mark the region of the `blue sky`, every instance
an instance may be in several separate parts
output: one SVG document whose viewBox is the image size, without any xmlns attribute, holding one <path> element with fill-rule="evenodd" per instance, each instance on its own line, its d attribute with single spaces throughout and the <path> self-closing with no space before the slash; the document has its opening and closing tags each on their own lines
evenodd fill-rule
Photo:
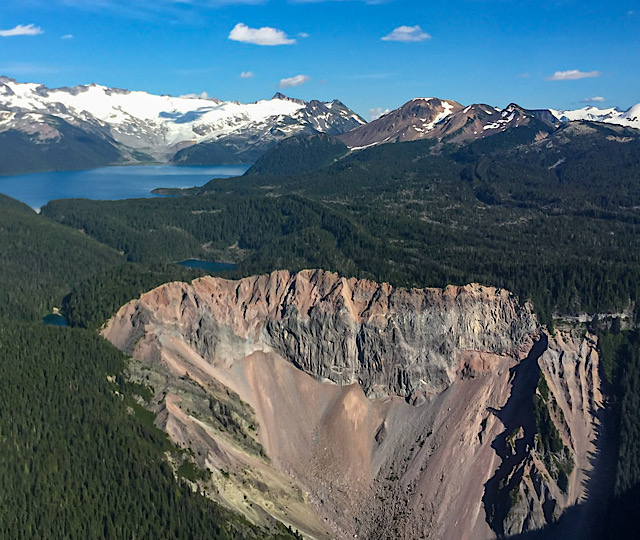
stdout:
<svg viewBox="0 0 640 540">
<path fill-rule="evenodd" d="M 586 99 L 598 98 L 594 105 L 628 107 L 640 101 L 640 0 L 596 1 L 560 0 L 465 0 L 459 1 L 395 0 L 3 0 L 0 9 L 0 73 L 22 81 L 41 82 L 50 87 L 92 83 L 173 95 L 202 92 L 227 100 L 252 101 L 270 97 L 278 90 L 295 97 L 326 100 L 338 98 L 368 119 L 373 111 L 397 108 L 411 98 L 435 96 L 465 103 L 482 102 L 503 107 L 513 101 L 525 107 L 579 108 Z"/>
</svg>

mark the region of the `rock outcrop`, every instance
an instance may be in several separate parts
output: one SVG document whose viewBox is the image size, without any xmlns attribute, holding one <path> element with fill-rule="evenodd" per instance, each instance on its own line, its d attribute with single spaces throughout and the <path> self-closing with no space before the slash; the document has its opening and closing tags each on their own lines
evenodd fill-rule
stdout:
<svg viewBox="0 0 640 540">
<path fill-rule="evenodd" d="M 438 289 L 400 289 L 366 280 L 346 279 L 329 272 L 310 270 L 292 274 L 285 271 L 234 281 L 208 277 L 188 283 L 168 283 L 123 306 L 103 330 L 103 335 L 133 358 L 131 377 L 153 387 L 157 422 L 175 442 L 190 450 L 198 466 L 211 472 L 211 481 L 201 483 L 210 495 L 256 521 L 276 518 L 315 538 L 489 538 L 498 533 L 536 529 L 556 519 L 565 507 L 580 499 L 582 476 L 588 467 L 591 408 L 563 409 L 580 384 L 581 404 L 591 395 L 598 401 L 593 364 L 565 388 L 552 351 L 562 351 L 567 343 L 556 341 L 550 349 L 533 313 L 508 291 L 476 285 Z M 549 406 L 549 416 L 567 443 L 567 456 L 576 462 L 560 495 L 557 480 L 538 482 L 550 472 L 536 438 L 536 423 L 532 405 L 540 376 L 539 357 L 543 375 L 562 415 Z M 521 499 L 533 509 L 538 503 L 543 511 L 522 517 Z M 530 420 L 521 423 L 523 408 Z"/>
<path fill-rule="evenodd" d="M 465 357 L 464 350 L 500 356 L 515 354 L 527 336 L 537 331 L 537 322 L 529 309 L 520 305 L 509 291 L 474 285 L 436 289 L 399 289 L 365 280 L 347 279 L 325 271 L 303 271 L 297 274 L 281 271 L 235 282 L 205 277 L 190 284 L 172 282 L 123 308 L 105 330 L 105 336 L 127 352 L 135 354 L 136 338 L 155 325 L 172 325 L 201 356 L 211 362 L 239 360 L 255 350 L 275 352 L 318 380 L 327 380 L 342 386 L 359 383 L 368 397 L 400 396 L 408 398 L 436 393 L 448 387 L 471 359 Z"/>
</svg>

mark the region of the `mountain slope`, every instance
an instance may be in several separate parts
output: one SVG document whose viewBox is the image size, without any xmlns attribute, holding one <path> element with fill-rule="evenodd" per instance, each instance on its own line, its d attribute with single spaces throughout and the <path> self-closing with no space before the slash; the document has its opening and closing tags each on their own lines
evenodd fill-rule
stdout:
<svg viewBox="0 0 640 540">
<path fill-rule="evenodd" d="M 2 320 L 0 332 L 0 407 L 9 414 L 0 414 L 0 452 L 2 456 L 1 481 L 9 489 L 3 490 L 0 511 L 0 537 L 5 538 L 38 538 L 44 540 L 67 538 L 141 538 L 230 540 L 234 538 L 283 540 L 297 538 L 282 526 L 259 528 L 193 490 L 195 468 L 187 456 L 170 443 L 138 402 L 148 391 L 145 387 L 126 382 L 124 376 L 127 358 L 95 333 Z"/>
<path fill-rule="evenodd" d="M 528 128 L 535 136 L 538 132 L 547 133 L 553 131 L 553 125 L 531 112 L 513 103 L 503 110 L 483 104 L 475 104 L 464 107 L 456 102 L 432 98 L 427 99 L 416 99 L 364 126 L 359 127 L 338 137 L 342 141 L 354 150 L 392 142 L 402 142 L 429 139 L 449 143 L 464 144 L 518 128 Z"/>
<path fill-rule="evenodd" d="M 256 162 L 245 174 L 246 176 L 253 175 L 292 175 L 305 173 L 320 169 L 331 164 L 348 153 L 348 148 L 338 139 L 325 134 L 318 134 L 306 137 L 292 137 L 284 140 L 273 147 L 260 157 Z"/>
<path fill-rule="evenodd" d="M 346 145 L 352 148 L 362 148 L 386 142 L 405 142 L 424 138 L 433 129 L 436 124 L 448 116 L 460 110 L 464 107 L 455 101 L 433 98 L 416 98 L 397 109 L 363 126 L 354 129 L 339 137 Z"/>
<path fill-rule="evenodd" d="M 0 284 L 0 317 L 11 317 L 15 319 L 38 320 L 54 306 L 60 306 L 63 298 L 68 292 L 72 284 L 97 272 L 112 267 L 124 260 L 117 251 L 99 243 L 89 236 L 71 228 L 62 226 L 38 214 L 27 206 L 0 194 L 0 266 L 2 270 L 2 280 Z"/>
<path fill-rule="evenodd" d="M 174 160 L 181 163 L 229 163 L 249 160 L 253 161 L 273 143 L 284 138 L 301 133 L 321 133 L 340 134 L 366 122 L 338 101 L 324 103 L 317 101 L 305 102 L 277 94 L 271 99 L 247 104 L 193 96 L 172 97 L 92 85 L 52 89 L 33 83 L 22 83 L 0 76 L 0 132 L 18 132 L 36 138 L 23 141 L 8 141 L 6 154 L 17 148 L 22 156 L 26 151 L 21 147 L 28 143 L 41 145 L 37 153 L 68 154 L 67 150 L 55 145 L 70 140 L 86 143 L 87 150 L 96 145 L 96 138 L 102 139 L 105 156 L 93 156 L 88 152 L 84 163 L 75 161 L 73 167 L 94 166 L 121 161 L 168 161 L 184 148 L 202 143 L 215 144 L 224 149 L 216 152 L 197 150 L 194 154 L 182 153 Z M 61 132 L 59 128 L 62 122 L 78 131 L 72 135 Z M 55 159 L 50 158 L 51 168 L 56 168 Z M 46 166 L 46 159 L 38 167 Z M 90 138 L 82 142 L 83 136 Z"/>
<path fill-rule="evenodd" d="M 0 132 L 0 174 L 17 174 L 51 170 L 72 170 L 103 166 L 126 161 L 128 153 L 115 141 L 107 135 L 96 130 L 86 130 L 75 126 L 59 117 L 52 115 L 33 113 L 12 113 L 12 127 Z"/>
<path fill-rule="evenodd" d="M 294 274 L 284 271 L 233 281 L 207 277 L 188 283 L 171 283 L 150 292 L 122 307 L 104 328 L 103 336 L 141 362 L 137 372 L 158 382 L 151 404 L 171 439 L 199 456 L 199 465 L 213 470 L 212 495 L 253 516 L 257 504 L 279 519 L 284 511 L 293 524 L 315 539 L 327 536 L 316 524 L 321 522 L 331 538 L 492 538 L 504 532 L 512 535 L 549 524 L 583 496 L 595 438 L 594 413 L 601 405 L 597 355 L 587 340 L 559 336 L 546 354 L 548 344 L 528 306 L 521 306 L 509 291 L 473 285 L 440 289 L 404 289 L 316 270 L 307 270 Z M 292 496 L 296 486 L 307 492 L 316 521 Z M 216 417 L 226 409 L 236 411 L 234 429 Z M 234 473 L 223 489 L 215 488 L 219 469 Z M 539 381 L 549 381 L 543 403 L 534 408 Z M 255 488 L 263 482 L 272 496 L 266 501 L 258 497 Z M 559 365 L 576 376 L 558 377 Z M 281 485 L 280 472 L 293 486 L 271 488 Z M 222 401 L 216 408 L 206 407 L 207 400 Z M 536 410 L 545 423 L 535 423 Z M 508 495 L 518 493 L 515 503 Z"/>
</svg>

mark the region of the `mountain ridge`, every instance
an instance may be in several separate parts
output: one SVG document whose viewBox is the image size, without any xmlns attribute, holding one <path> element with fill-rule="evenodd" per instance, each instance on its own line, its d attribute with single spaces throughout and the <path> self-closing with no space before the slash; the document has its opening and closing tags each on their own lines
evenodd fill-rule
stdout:
<svg viewBox="0 0 640 540">
<path fill-rule="evenodd" d="M 55 145 L 68 138 L 55 126 L 62 120 L 81 132 L 70 139 L 81 145 L 84 133 L 94 137 L 96 145 L 115 149 L 119 155 L 97 160 L 93 163 L 65 163 L 65 168 L 79 168 L 131 162 L 171 162 L 193 164 L 190 153 L 184 150 L 202 143 L 226 147 L 226 164 L 249 159 L 251 163 L 275 142 L 297 134 L 327 133 L 338 134 L 366 122 L 338 100 L 325 103 L 315 100 L 309 102 L 291 98 L 278 93 L 271 99 L 246 104 L 193 95 L 176 97 L 107 87 L 95 84 L 50 89 L 39 83 L 21 83 L 7 77 L 0 77 L 0 133 L 16 134 L 29 139 L 31 152 L 24 160 L 45 161 L 41 169 L 46 169 L 46 154 L 55 152 Z M 0 175 L 26 171 L 0 168 Z M 58 169 L 53 159 L 50 169 Z"/>
<path fill-rule="evenodd" d="M 571 111 L 559 111 L 552 109 L 541 109 L 529 110 L 515 103 L 511 103 L 504 109 L 485 104 L 476 103 L 464 106 L 454 101 L 437 98 L 414 98 L 398 108 L 385 114 L 369 123 L 337 136 L 353 151 L 361 150 L 380 144 L 430 139 L 445 143 L 464 144 L 503 132 L 513 128 L 526 126 L 538 131 L 541 136 L 564 124 L 573 121 L 599 122 L 640 129 L 640 104 L 630 107 L 626 112 L 615 108 L 602 110 L 592 107 Z"/>
<path fill-rule="evenodd" d="M 317 100 L 305 101 L 276 92 L 271 99 L 244 104 L 201 95 L 171 96 L 104 86 L 95 83 L 70 87 L 50 88 L 38 83 L 23 83 L 0 75 L 0 150 L 5 157 L 0 163 L 0 174 L 13 174 L 49 170 L 77 169 L 131 163 L 171 163 L 187 165 L 254 163 L 270 148 L 287 138 L 322 134 L 336 137 L 353 151 L 381 144 L 429 139 L 437 142 L 463 145 L 517 128 L 526 128 L 529 134 L 524 138 L 545 137 L 560 126 L 572 121 L 598 122 L 640 129 L 640 103 L 624 111 L 617 108 L 600 109 L 590 106 L 575 110 L 537 109 L 529 110 L 512 103 L 504 109 L 480 103 L 464 106 L 456 101 L 434 97 L 412 99 L 400 107 L 368 123 L 337 99 L 326 102 Z M 519 135 L 513 141 L 524 140 Z"/>
</svg>

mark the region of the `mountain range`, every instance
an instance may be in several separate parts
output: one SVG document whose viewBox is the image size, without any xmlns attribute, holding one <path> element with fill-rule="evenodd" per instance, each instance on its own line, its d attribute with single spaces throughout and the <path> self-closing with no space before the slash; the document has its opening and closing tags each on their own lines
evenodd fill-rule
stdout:
<svg viewBox="0 0 640 540">
<path fill-rule="evenodd" d="M 96 85 L 79 86 L 51 89 L 39 84 L 23 83 L 0 76 L 0 173 L 7 174 L 40 170 L 85 168 L 119 163 L 146 162 L 173 162 L 185 164 L 224 163 L 252 163 L 273 143 L 293 135 L 320 133 L 336 135 L 362 125 L 365 121 L 339 101 L 325 102 L 296 100 L 277 93 L 272 99 L 246 104 L 196 96 L 163 96 Z"/>
<path fill-rule="evenodd" d="M 13 174 L 49 170 L 77 169 L 128 163 L 172 163 L 190 165 L 253 163 L 269 149 L 282 140 L 296 136 L 323 134 L 336 137 L 352 151 L 386 143 L 428 139 L 460 145 L 525 126 L 543 137 L 564 123 L 575 121 L 602 122 L 640 129 L 640 103 L 624 111 L 615 108 L 601 109 L 591 106 L 576 110 L 539 109 L 527 110 L 514 103 L 503 109 L 487 104 L 463 105 L 455 101 L 436 98 L 417 98 L 369 123 L 338 100 L 328 102 L 299 100 L 277 93 L 270 99 L 246 104 L 193 95 L 175 97 L 106 87 L 95 84 L 51 89 L 36 83 L 21 83 L 6 77 L 0 77 L 0 174 Z"/>
<path fill-rule="evenodd" d="M 539 129 L 541 136 L 565 123 L 573 121 L 585 121 L 609 123 L 640 129 L 640 103 L 625 111 L 614 108 L 603 110 L 591 107 L 570 111 L 559 111 L 551 109 L 527 110 L 514 103 L 502 109 L 486 104 L 472 104 L 465 107 L 456 101 L 433 98 L 417 98 L 369 123 L 342 134 L 338 138 L 353 150 L 358 150 L 383 143 L 432 139 L 447 143 L 464 144 L 523 126 Z"/>
</svg>

